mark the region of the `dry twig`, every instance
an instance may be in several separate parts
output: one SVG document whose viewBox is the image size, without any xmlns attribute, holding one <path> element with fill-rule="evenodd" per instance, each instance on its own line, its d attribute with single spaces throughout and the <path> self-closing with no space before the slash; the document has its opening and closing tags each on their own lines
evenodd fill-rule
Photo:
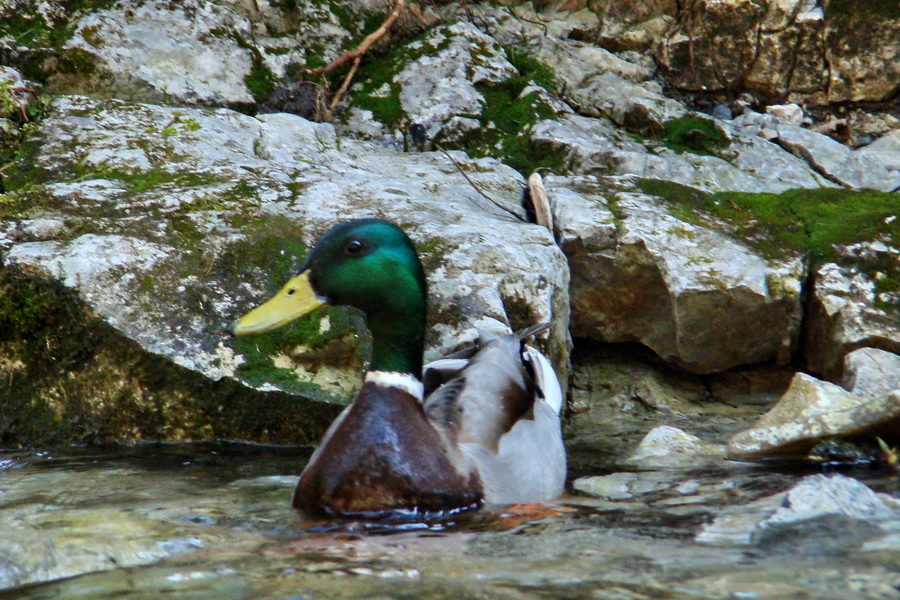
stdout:
<svg viewBox="0 0 900 600">
<path fill-rule="evenodd" d="M 361 62 L 361 56 L 357 56 L 354 60 L 350 70 L 345 78 L 341 87 L 335 95 L 324 116 L 324 121 L 330 121 L 333 113 L 338 103 L 349 88 L 351 82 Z"/>
<path fill-rule="evenodd" d="M 378 29 L 364 38 L 362 42 L 355 48 L 344 53 L 325 67 L 305 70 L 307 75 L 326 74 L 349 62 L 354 63 L 346 76 L 340 89 L 333 99 L 325 119 L 329 121 L 338 102 L 346 92 L 357 70 L 362 58 L 378 40 L 384 36 L 403 12 L 406 6 L 405 0 L 395 0 L 394 8 Z"/>
</svg>

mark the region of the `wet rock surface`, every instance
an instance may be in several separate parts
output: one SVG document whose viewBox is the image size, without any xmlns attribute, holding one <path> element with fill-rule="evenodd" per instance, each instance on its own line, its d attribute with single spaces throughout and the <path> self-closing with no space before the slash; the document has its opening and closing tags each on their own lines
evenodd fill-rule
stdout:
<svg viewBox="0 0 900 600">
<path fill-rule="evenodd" d="M 844 362 L 844 375 L 840 385 L 852 393 L 867 398 L 878 398 L 900 389 L 900 356 L 881 350 L 870 348 L 862 348 L 846 355 Z"/>
<path fill-rule="evenodd" d="M 871 398 L 865 398 L 851 394 L 839 386 L 818 380 L 806 374 L 798 373 L 794 377 L 791 385 L 776 405 L 749 429 L 735 435 L 728 443 L 728 455 L 733 458 L 743 458 L 784 455 L 802 455 L 817 443 L 830 438 L 859 436 L 868 433 L 873 435 L 880 431 L 888 431 L 895 437 L 900 416 L 900 391 Z"/>
<path fill-rule="evenodd" d="M 803 99 L 818 102 L 869 98 L 875 100 L 890 96 L 894 91 L 895 71 L 883 72 L 880 67 L 884 58 L 897 56 L 898 43 L 897 8 L 890 6 L 891 17 L 872 9 L 857 10 L 856 5 L 839 2 L 819 3 L 797 0 L 760 5 L 735 0 L 724 2 L 699 2 L 679 14 L 677 26 L 670 29 L 666 40 L 661 43 L 656 56 L 673 85 L 689 89 L 718 89 L 731 87 L 738 82 L 770 96 Z"/>
<path fill-rule="evenodd" d="M 897 317 L 895 291 L 882 295 L 878 293 L 878 281 L 869 269 L 852 264 L 844 265 L 829 263 L 821 267 L 818 271 L 811 301 L 808 319 L 809 327 L 807 336 L 809 368 L 830 378 L 837 378 L 842 366 L 844 356 L 861 347 L 874 347 L 896 354 L 900 349 L 900 321 Z M 875 264 L 898 265 L 899 249 L 883 244 L 875 244 L 873 251 L 868 253 Z M 856 248 L 853 254 L 866 253 L 866 248 Z"/>
</svg>

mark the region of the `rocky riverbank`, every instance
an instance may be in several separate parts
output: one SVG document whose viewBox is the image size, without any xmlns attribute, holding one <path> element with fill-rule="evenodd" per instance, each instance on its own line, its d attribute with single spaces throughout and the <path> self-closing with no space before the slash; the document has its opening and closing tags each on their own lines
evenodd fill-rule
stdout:
<svg viewBox="0 0 900 600">
<path fill-rule="evenodd" d="M 294 533 L 271 540 L 250 506 L 205 506 L 200 510 L 240 515 L 209 530 L 165 510 L 136 541 L 111 531 L 99 563 L 60 547 L 71 523 L 104 518 L 125 500 L 112 493 L 94 517 L 84 517 L 94 484 L 86 484 L 58 528 L 45 522 L 58 505 L 32 485 L 71 489 L 81 463 L 67 450 L 56 452 L 65 468 L 21 448 L 64 448 L 67 444 L 171 442 L 223 439 L 278 445 L 313 444 L 359 384 L 369 345 L 358 314 L 330 308 L 285 331 L 242 341 L 229 336 L 230 321 L 282 285 L 320 233 L 344 218 L 378 216 L 399 222 L 419 247 L 430 285 L 429 359 L 474 340 L 475 326 L 499 333 L 552 319 L 554 327 L 537 343 L 551 358 L 569 392 L 566 434 L 572 484 L 558 515 L 527 516 L 507 532 L 458 531 L 442 539 L 461 562 L 498 551 L 497 573 L 509 570 L 519 554 L 533 558 L 531 573 L 490 580 L 491 595 L 582 597 L 619 586 L 634 597 L 707 597 L 896 596 L 896 450 L 900 442 L 900 130 L 896 93 L 900 35 L 896 7 L 844 1 L 749 4 L 739 2 L 404 5 L 401 17 L 360 61 L 350 87 L 326 119 L 350 65 L 323 74 L 320 69 L 377 30 L 391 8 L 370 2 L 115 2 L 111 0 L 16 0 L 0 6 L 0 438 L 2 538 L 0 588 L 93 572 L 114 595 L 117 565 L 164 565 L 139 572 L 153 582 L 198 576 L 232 587 L 244 556 L 192 565 L 224 536 L 254 556 L 279 557 L 280 576 L 293 583 L 321 558 L 294 515 L 275 507 L 291 485 L 262 477 L 297 475 L 299 458 L 221 485 L 267 486 L 263 522 L 294 522 Z M 325 597 L 335 576 L 360 583 L 359 597 L 379 591 L 357 572 L 400 573 L 412 596 L 437 580 L 388 543 L 369 558 L 301 576 L 315 597 Z M 522 191 L 533 172 L 542 174 L 554 222 L 549 229 L 530 222 Z M 110 459 L 128 486 L 149 486 L 144 470 Z M 869 465 L 846 478 L 813 476 L 824 464 Z M 244 597 L 286 597 L 284 589 L 248 584 Z M 816 496 L 835 499 L 788 515 L 782 507 Z M 549 550 L 516 544 L 537 531 Z M 431 556 L 427 540 L 395 542 Z M 627 563 L 645 556 L 652 581 Z M 593 557 L 563 567 L 575 547 Z M 636 545 L 625 552 L 611 540 L 621 534 Z M 790 551 L 801 558 L 786 568 L 776 558 Z M 691 567 L 664 557 L 684 550 Z M 802 470 L 783 470 L 783 459 L 801 460 Z M 181 470 L 160 485 L 181 488 Z M 773 460 L 760 469 L 735 461 Z M 34 538 L 35 555 L 16 540 Z M 297 556 L 320 557 L 299 568 Z M 174 493 L 166 507 L 186 502 Z"/>
</svg>

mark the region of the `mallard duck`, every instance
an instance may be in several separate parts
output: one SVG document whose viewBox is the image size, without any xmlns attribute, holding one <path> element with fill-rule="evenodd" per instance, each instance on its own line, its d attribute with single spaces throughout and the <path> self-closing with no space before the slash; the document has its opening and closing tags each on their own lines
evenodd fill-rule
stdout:
<svg viewBox="0 0 900 600">
<path fill-rule="evenodd" d="M 524 339 L 549 327 L 549 323 L 500 337 L 481 331 L 475 347 L 423 366 L 426 313 L 426 278 L 413 243 L 397 225 L 376 218 L 347 221 L 332 228 L 316 243 L 298 274 L 271 299 L 241 318 L 233 328 L 236 336 L 268 331 L 328 304 L 353 306 L 364 312 L 372 339 L 371 362 L 360 392 L 330 427 L 299 478 L 292 506 L 313 515 L 378 517 L 399 514 L 443 514 L 480 507 L 484 503 L 544 502 L 560 495 L 564 488 L 566 460 L 558 414 L 562 401 L 559 382 L 547 358 L 524 344 Z"/>
</svg>

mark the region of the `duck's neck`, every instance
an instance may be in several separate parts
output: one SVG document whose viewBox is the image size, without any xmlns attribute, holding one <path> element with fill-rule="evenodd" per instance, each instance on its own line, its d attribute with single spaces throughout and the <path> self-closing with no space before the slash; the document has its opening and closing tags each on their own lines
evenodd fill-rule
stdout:
<svg viewBox="0 0 900 600">
<path fill-rule="evenodd" d="M 383 371 L 409 374 L 421 380 L 425 330 L 425 299 L 424 294 L 413 293 L 398 306 L 396 302 L 387 302 L 375 310 L 367 312 L 368 326 L 371 332 L 373 344 L 370 371 Z"/>
</svg>

